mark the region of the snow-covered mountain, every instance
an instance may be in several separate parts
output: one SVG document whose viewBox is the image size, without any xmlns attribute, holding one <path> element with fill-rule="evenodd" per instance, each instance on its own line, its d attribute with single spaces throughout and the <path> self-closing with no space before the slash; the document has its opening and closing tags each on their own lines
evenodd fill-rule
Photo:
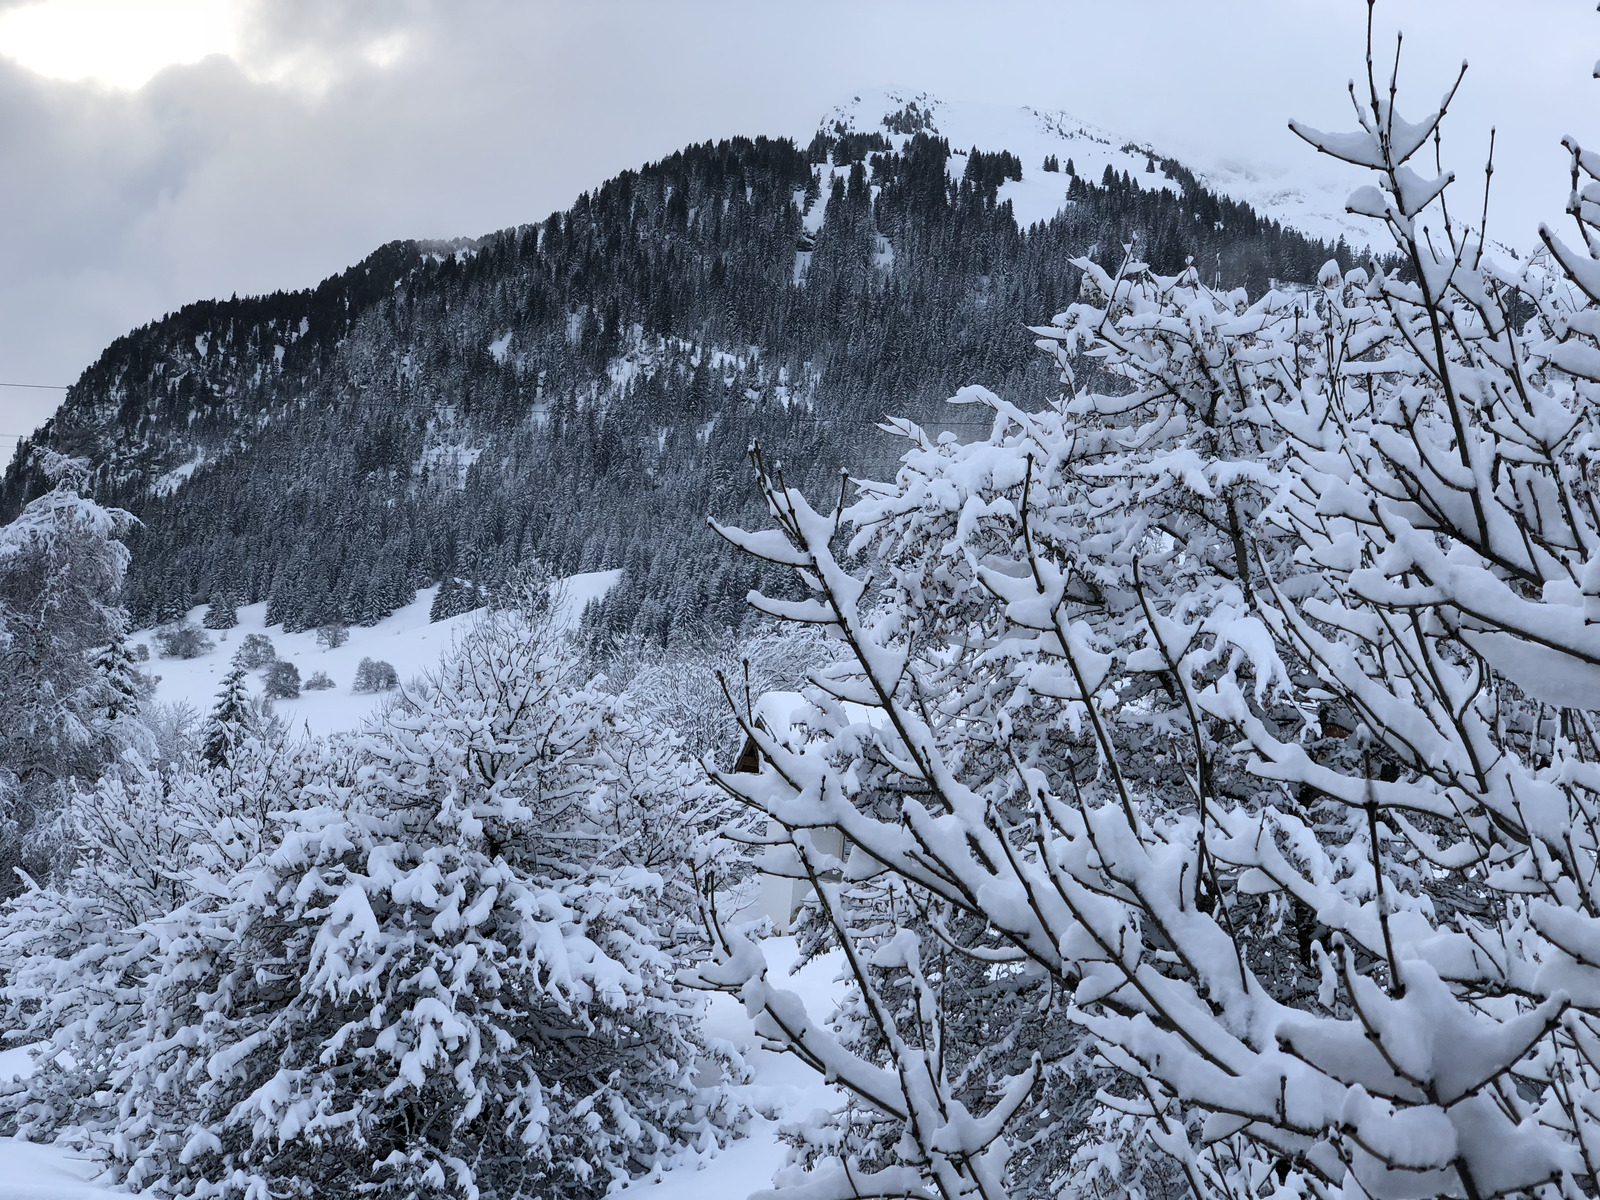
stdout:
<svg viewBox="0 0 1600 1200">
<path fill-rule="evenodd" d="M 669 640 L 690 629 L 737 625 L 757 574 L 706 531 L 705 517 L 758 520 L 745 450 L 754 441 L 785 463 L 796 487 L 831 488 L 841 467 L 867 479 L 894 468 L 895 445 L 872 428 L 888 414 L 969 436 L 945 401 L 960 386 L 979 382 L 1028 406 L 1054 393 L 1059 376 L 1025 332 L 1077 298 L 1077 256 L 1115 269 L 1129 239 L 1155 270 L 1173 274 L 1192 259 L 1212 282 L 1259 292 L 1277 282 L 1310 282 L 1330 256 L 1350 266 L 1356 255 L 1337 222 L 1312 237 L 1319 205 L 1278 188 L 1266 213 L 1218 192 L 1181 161 L 1055 112 L 960 104 L 893 90 L 852 96 L 805 139 L 754 137 L 695 145 L 600 184 L 562 214 L 472 240 L 391 243 L 341 274 L 301 292 L 197 303 L 115 341 L 73 387 L 58 414 L 18 454 L 0 486 L 0 520 L 45 486 L 26 463 L 36 443 L 90 459 L 96 496 L 139 516 L 127 600 L 141 622 L 168 620 L 222 595 L 295 632 L 332 620 L 367 626 L 411 603 L 419 589 L 456 577 L 490 588 L 530 556 L 562 575 L 621 569 L 624 577 L 600 608 L 596 636 Z"/>
<path fill-rule="evenodd" d="M 881 133 L 899 150 L 918 131 L 947 138 L 953 152 L 949 170 L 959 179 L 966 151 L 975 146 L 987 151 L 1008 150 L 1024 163 L 1023 179 L 1003 183 L 999 198 L 1011 202 L 1020 227 L 1051 219 L 1067 203 L 1068 176 L 1038 169 L 1052 155 L 1064 166 L 1070 158 L 1080 176 L 1097 183 L 1108 167 L 1119 175 L 1126 172 L 1145 187 L 1181 192 L 1181 184 L 1149 168 L 1152 162 L 1180 162 L 1206 189 L 1249 205 L 1256 213 L 1331 244 L 1342 238 L 1357 248 L 1369 244 L 1374 226 L 1345 212 L 1345 202 L 1352 185 L 1313 179 L 1312 172 L 1271 172 L 1240 162 L 1210 164 L 1189 160 L 1082 120 L 1064 111 L 963 100 L 952 101 L 909 88 L 889 87 L 860 91 L 825 114 L 820 127 L 829 132 Z"/>
</svg>

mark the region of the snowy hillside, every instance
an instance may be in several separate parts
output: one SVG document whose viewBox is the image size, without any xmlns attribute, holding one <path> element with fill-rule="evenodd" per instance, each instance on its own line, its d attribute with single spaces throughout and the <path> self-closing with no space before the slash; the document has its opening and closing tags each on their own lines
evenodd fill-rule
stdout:
<svg viewBox="0 0 1600 1200">
<path fill-rule="evenodd" d="M 194 659 L 152 658 L 145 669 L 159 680 L 154 698 L 161 703 L 185 703 L 202 715 L 210 709 L 232 657 L 246 636 L 261 633 L 270 639 L 278 659 L 295 664 L 304 683 L 316 672 L 325 672 L 336 684 L 329 690 L 303 690 L 299 698 L 274 701 L 275 709 L 293 731 L 321 734 L 357 729 L 384 697 L 352 691 L 351 684 L 361 659 L 370 658 L 390 663 L 402 683 L 434 667 L 455 638 L 473 622 L 477 613 L 468 613 L 430 624 L 428 613 L 437 588 L 420 590 L 415 600 L 371 627 L 350 627 L 348 642 L 332 650 L 318 644 L 314 630 L 288 634 L 279 626 L 265 625 L 266 602 L 238 608 L 239 625 L 226 631 L 206 631 L 214 648 Z M 575 629 L 587 604 L 606 595 L 621 580 L 621 570 L 609 570 L 574 575 L 562 583 L 558 625 Z M 204 606 L 191 610 L 186 619 L 198 625 Z M 251 691 L 261 691 L 260 673 L 251 674 Z M 134 642 L 152 643 L 148 633 L 134 635 Z"/>
<path fill-rule="evenodd" d="M 1003 183 L 998 197 L 1011 202 L 1020 227 L 1049 219 L 1065 205 L 1070 175 L 1041 170 L 1045 157 L 1055 155 L 1063 166 L 1071 159 L 1080 177 L 1098 183 L 1107 167 L 1136 179 L 1143 188 L 1179 189 L 1158 171 L 1148 171 L 1152 159 L 1170 158 L 1161 148 L 1141 143 L 1059 111 L 965 101 L 953 102 L 900 87 L 860 92 L 825 115 L 820 126 L 827 132 L 879 132 L 899 148 L 917 131 L 946 137 L 953 153 L 948 170 L 958 179 L 972 146 L 987 152 L 1008 150 L 1023 161 L 1023 179 Z M 1365 246 L 1372 236 L 1372 225 L 1343 211 L 1350 183 L 1313 181 L 1311 169 L 1294 175 L 1264 173 L 1242 163 L 1212 165 L 1184 162 L 1205 188 L 1250 205 L 1259 213 L 1316 238 L 1334 242 L 1343 237 L 1355 247 Z"/>
</svg>

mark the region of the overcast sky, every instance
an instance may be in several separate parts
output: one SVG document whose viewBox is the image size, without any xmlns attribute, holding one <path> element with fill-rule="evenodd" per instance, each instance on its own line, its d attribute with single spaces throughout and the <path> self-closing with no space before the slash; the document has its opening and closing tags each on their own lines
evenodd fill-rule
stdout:
<svg viewBox="0 0 1600 1200">
<path fill-rule="evenodd" d="M 1204 167 L 1228 160 L 1291 179 L 1330 171 L 1285 131 L 1290 116 L 1329 128 L 1350 125 L 1344 82 L 1361 67 L 1365 0 L 1058 0 L 1054 3 L 690 2 L 427 0 L 0 0 L 0 383 L 70 384 L 114 336 L 194 299 L 310 285 L 392 238 L 470 236 L 543 217 L 610 175 L 704 138 L 763 133 L 807 136 L 822 113 L 860 88 L 896 84 L 942 96 L 1059 108 Z M 1590 0 L 1382 0 L 1378 18 L 1387 58 L 1395 29 L 1404 29 L 1403 112 L 1433 105 L 1463 58 L 1472 62 L 1447 140 L 1447 159 L 1478 189 L 1489 124 L 1500 128 L 1491 234 L 1526 247 L 1540 220 L 1559 221 L 1566 187 L 1565 133 L 1600 146 L 1600 21 Z M 30 430 L 52 407 L 57 394 L 0 387 L 0 435 Z"/>
</svg>

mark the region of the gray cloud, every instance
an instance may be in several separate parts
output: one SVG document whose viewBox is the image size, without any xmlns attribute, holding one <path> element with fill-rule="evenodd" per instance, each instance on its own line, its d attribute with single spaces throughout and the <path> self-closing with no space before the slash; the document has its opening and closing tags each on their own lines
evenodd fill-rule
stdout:
<svg viewBox="0 0 1600 1200">
<path fill-rule="evenodd" d="M 1359 67 L 1365 5 L 1358 0 L 1246 0 L 1200 5 L 1167 0 L 1035 3 L 748 3 L 512 3 L 507 0 L 260 0 L 248 14 L 239 62 L 221 58 L 167 70 L 133 94 L 44 80 L 0 59 L 0 381 L 70 382 L 114 336 L 195 298 L 309 285 L 391 238 L 471 235 L 542 217 L 609 175 L 695 140 L 741 133 L 806 133 L 826 108 L 858 88 L 894 82 L 952 97 L 1057 107 L 1205 164 L 1229 158 L 1295 177 L 1329 172 L 1284 131 L 1289 115 L 1330 126 L 1349 123 L 1343 81 Z M 1462 56 L 1473 60 L 1448 155 L 1464 176 L 1479 177 L 1488 124 L 1501 128 L 1495 229 L 1512 244 L 1529 245 L 1537 219 L 1558 219 L 1566 188 L 1561 134 L 1594 135 L 1596 19 L 1559 0 L 1388 0 L 1379 11 L 1385 27 L 1408 30 L 1405 58 L 1413 111 L 1439 95 Z M 0 390 L 0 433 L 32 427 L 49 409 L 48 394 Z"/>
</svg>

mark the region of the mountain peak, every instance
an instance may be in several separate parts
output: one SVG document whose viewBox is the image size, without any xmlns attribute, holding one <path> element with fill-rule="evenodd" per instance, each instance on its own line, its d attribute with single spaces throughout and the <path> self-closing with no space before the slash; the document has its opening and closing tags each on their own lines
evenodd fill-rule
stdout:
<svg viewBox="0 0 1600 1200">
<path fill-rule="evenodd" d="M 1023 180 L 1006 182 L 999 198 L 1011 201 L 1020 226 L 1048 220 L 1066 203 L 1068 161 L 1085 180 L 1098 184 L 1108 166 L 1119 175 L 1125 171 L 1145 188 L 1182 189 L 1159 168 L 1163 159 L 1181 163 L 1201 185 L 1222 196 L 1247 203 L 1261 215 L 1331 243 L 1343 238 L 1357 248 L 1371 241 L 1373 228 L 1344 211 L 1345 196 L 1357 181 L 1314 179 L 1309 148 L 1306 171 L 1267 171 L 1251 164 L 1189 161 L 1059 110 L 948 99 L 909 87 L 891 86 L 862 90 L 826 112 L 818 127 L 829 135 L 879 133 L 899 149 L 917 132 L 947 139 L 952 151 L 951 171 L 959 179 L 966 153 L 973 147 L 989 152 L 1010 151 L 1023 162 Z M 1043 163 L 1052 156 L 1062 167 L 1060 174 L 1043 171 Z"/>
</svg>

